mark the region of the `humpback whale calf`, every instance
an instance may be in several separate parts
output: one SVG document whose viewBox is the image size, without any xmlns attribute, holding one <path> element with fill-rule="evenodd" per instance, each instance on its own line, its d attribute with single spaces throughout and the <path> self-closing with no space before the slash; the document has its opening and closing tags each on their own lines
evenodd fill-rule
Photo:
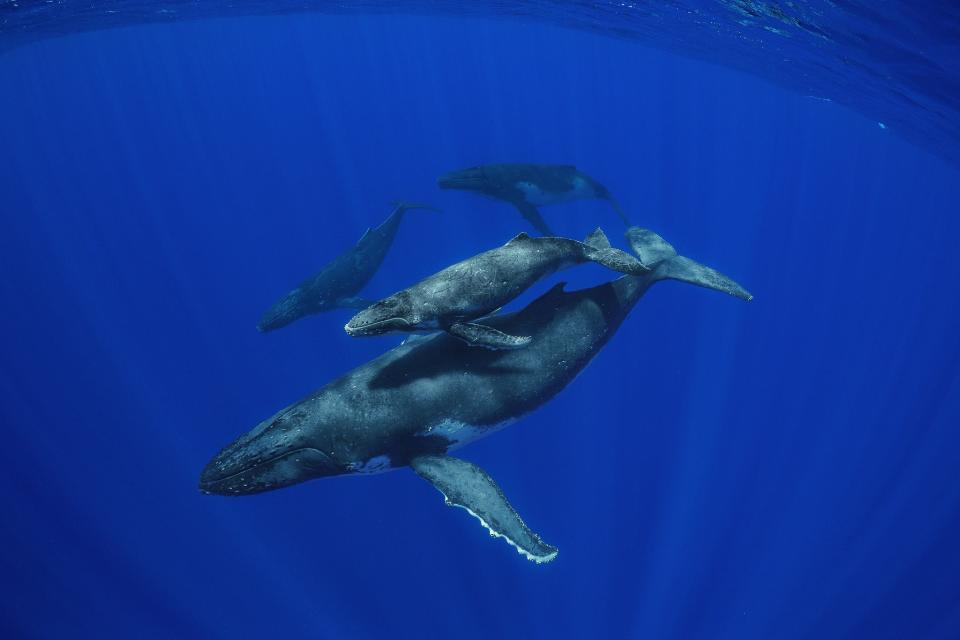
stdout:
<svg viewBox="0 0 960 640">
<path fill-rule="evenodd" d="M 526 346 L 531 337 L 509 335 L 484 324 L 472 321 L 488 315 L 511 301 L 540 279 L 563 268 L 592 261 L 619 272 L 640 275 L 650 270 L 630 254 L 612 247 L 599 227 L 582 242 L 556 236 L 533 238 L 522 232 L 502 246 L 466 259 L 376 303 L 355 315 L 344 327 L 350 336 L 371 336 L 394 332 L 407 332 L 442 329 L 469 344 L 494 349 L 511 349 Z"/>
<path fill-rule="evenodd" d="M 437 179 L 441 188 L 471 191 L 513 204 L 520 212 L 543 236 L 555 236 L 540 214 L 538 208 L 540 206 L 593 198 L 609 201 L 620 218 L 629 226 L 630 222 L 618 203 L 604 186 L 572 165 L 558 165 L 519 163 L 505 163 L 479 166 L 451 172 Z"/>
<path fill-rule="evenodd" d="M 630 239 L 636 249 L 658 259 L 644 276 L 627 276 L 589 289 L 567 292 L 559 284 L 519 312 L 490 318 L 489 323 L 507 334 L 533 336 L 533 342 L 525 349 L 498 351 L 474 349 L 444 333 L 407 342 L 362 365 L 270 417 L 225 448 L 208 463 L 200 475 L 199 490 L 208 493 L 237 496 L 273 490 L 320 477 L 354 473 L 371 473 L 408 466 L 442 492 L 448 504 L 465 508 L 496 536 L 502 537 L 528 559 L 540 563 L 552 560 L 558 552 L 527 526 L 491 477 L 477 466 L 449 455 L 450 451 L 489 434 L 545 404 L 575 378 L 610 339 L 634 305 L 654 282 L 669 278 L 680 279 L 749 300 L 752 296 L 735 282 L 713 270 L 676 255 L 671 246 L 650 231 L 636 231 Z"/>
<path fill-rule="evenodd" d="M 267 310 L 256 325 L 259 331 L 266 332 L 281 328 L 305 316 L 339 308 L 365 308 L 371 301 L 355 297 L 377 271 L 390 248 L 405 212 L 412 209 L 440 210 L 426 205 L 402 202 L 396 202 L 390 216 L 378 227 L 368 229 L 356 244 L 338 256 L 314 275 L 304 281 Z"/>
</svg>

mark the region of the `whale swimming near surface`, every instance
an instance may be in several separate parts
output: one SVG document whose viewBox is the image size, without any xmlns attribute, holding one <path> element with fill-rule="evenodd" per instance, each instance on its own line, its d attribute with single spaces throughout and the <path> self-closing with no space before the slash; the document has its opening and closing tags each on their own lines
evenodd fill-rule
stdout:
<svg viewBox="0 0 960 640">
<path fill-rule="evenodd" d="M 411 209 L 440 210 L 427 205 L 404 202 L 395 202 L 393 211 L 383 223 L 375 228 L 368 228 L 356 244 L 338 256 L 314 275 L 304 281 L 268 309 L 262 316 L 257 325 L 258 331 L 267 332 L 281 328 L 305 316 L 340 308 L 365 308 L 373 301 L 354 297 L 369 281 L 378 270 L 391 246 L 405 212 Z"/>
<path fill-rule="evenodd" d="M 539 213 L 538 207 L 584 199 L 601 199 L 609 201 L 624 223 L 630 227 L 629 219 L 607 188 L 572 165 L 561 165 L 518 163 L 504 163 L 472 167 L 448 173 L 438 179 L 438 184 L 441 188 L 471 191 L 513 204 L 520 212 L 543 236 L 556 236 Z"/>
<path fill-rule="evenodd" d="M 490 434 L 545 404 L 575 378 L 610 339 L 634 305 L 655 281 L 673 278 L 716 289 L 748 301 L 752 296 L 735 282 L 713 270 L 676 255 L 671 246 L 650 231 L 636 230 L 630 238 L 634 248 L 656 259 L 649 274 L 624 277 L 592 288 L 566 293 L 560 283 L 519 312 L 493 317 L 487 322 L 504 333 L 534 337 L 525 349 L 497 351 L 473 348 L 444 333 L 410 340 L 349 372 L 265 420 L 217 454 L 202 471 L 198 487 L 205 493 L 239 496 L 274 490 L 316 478 L 345 474 L 373 473 L 408 466 L 440 490 L 450 505 L 462 507 L 480 520 L 493 536 L 502 537 L 528 559 L 539 563 L 551 561 L 558 552 L 525 524 L 493 479 L 477 466 L 449 455 L 450 451 Z"/>
<path fill-rule="evenodd" d="M 531 237 L 522 232 L 502 246 L 479 254 L 446 268 L 412 286 L 375 303 L 357 314 L 344 326 L 350 336 L 371 336 L 394 332 L 409 332 L 442 329 L 469 344 L 492 349 L 510 349 L 523 347 L 530 342 L 531 337 L 509 335 L 475 320 L 482 318 L 510 302 L 541 278 L 564 268 L 592 261 L 619 272 L 637 275 L 650 271 L 637 258 L 612 246 L 599 227 L 582 242 L 560 237 Z"/>
</svg>

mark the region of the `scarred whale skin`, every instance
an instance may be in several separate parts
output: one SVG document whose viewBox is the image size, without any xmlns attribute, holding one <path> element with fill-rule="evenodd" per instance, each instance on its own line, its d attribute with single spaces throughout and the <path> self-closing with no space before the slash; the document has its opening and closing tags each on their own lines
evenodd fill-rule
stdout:
<svg viewBox="0 0 960 640">
<path fill-rule="evenodd" d="M 350 473 L 378 459 L 387 461 L 385 468 L 405 466 L 416 455 L 443 453 L 465 442 L 449 436 L 449 424 L 470 425 L 474 439 L 497 427 L 530 412 L 555 396 L 586 366 L 616 330 L 628 312 L 654 280 L 649 276 L 626 276 L 610 283 L 582 291 L 564 292 L 559 284 L 520 312 L 490 319 L 491 327 L 535 338 L 527 348 L 513 351 L 477 350 L 444 333 L 412 340 L 355 369 L 266 420 L 225 449 L 208 464 L 201 477 L 201 490 L 213 493 L 239 495 L 275 489 L 318 477 Z M 282 471 L 273 468 L 282 461 Z"/>
<path fill-rule="evenodd" d="M 558 552 L 529 529 L 490 477 L 474 465 L 448 456 L 447 452 L 491 433 L 545 404 L 571 382 L 604 346 L 645 291 L 657 280 L 672 278 L 716 289 L 749 301 L 752 296 L 729 278 L 679 255 L 657 235 L 641 230 L 629 237 L 635 251 L 657 259 L 654 270 L 642 276 L 627 276 L 586 290 L 565 292 L 561 283 L 517 313 L 489 318 L 490 325 L 501 331 L 534 337 L 525 349 L 502 351 L 475 349 L 446 333 L 408 341 L 342 376 L 266 420 L 222 450 L 202 470 L 199 486 L 203 492 L 227 495 L 243 495 L 272 490 L 320 477 L 352 473 L 371 473 L 409 465 L 444 494 L 448 504 L 464 507 L 494 534 L 503 538 L 531 561 L 550 562 Z"/>
<path fill-rule="evenodd" d="M 474 322 L 510 302 L 538 280 L 559 270 L 575 265 L 593 261 L 619 272 L 639 275 L 649 271 L 638 259 L 623 251 L 612 248 L 601 230 L 597 229 L 583 242 L 565 238 L 549 237 L 532 238 L 523 232 L 504 245 L 468 258 L 374 304 L 354 316 L 343 328 L 352 336 L 379 335 L 395 331 L 404 332 L 442 328 L 472 344 L 479 344 L 488 348 L 516 348 L 528 343 L 530 338 L 515 337 Z M 471 329 L 478 335 L 471 340 L 463 336 Z"/>
<path fill-rule="evenodd" d="M 374 460 L 380 470 L 404 466 L 416 455 L 441 453 L 485 434 L 536 409 L 560 392 L 598 353 L 646 290 L 656 281 L 668 276 L 659 268 L 644 276 L 628 276 L 585 290 L 565 292 L 560 284 L 519 312 L 489 319 L 489 324 L 502 331 L 535 338 L 527 348 L 511 351 L 477 350 L 444 333 L 409 341 L 340 377 L 264 421 L 221 452 L 203 470 L 200 486 L 206 492 L 236 495 L 266 491 L 316 478 L 365 470 Z M 455 432 L 469 431 L 470 437 L 451 437 L 451 425 L 463 425 Z"/>
</svg>

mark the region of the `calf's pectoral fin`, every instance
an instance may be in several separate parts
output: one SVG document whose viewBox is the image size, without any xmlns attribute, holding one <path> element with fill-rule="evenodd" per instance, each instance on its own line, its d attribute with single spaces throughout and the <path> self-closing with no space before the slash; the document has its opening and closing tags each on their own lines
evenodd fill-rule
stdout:
<svg viewBox="0 0 960 640">
<path fill-rule="evenodd" d="M 414 458 L 409 464 L 417 474 L 428 481 L 443 494 L 447 505 L 463 508 L 479 520 L 492 536 L 503 538 L 529 560 L 539 563 L 551 562 L 558 553 L 557 548 L 547 544 L 523 522 L 492 478 L 480 468 L 468 462 L 445 455 L 425 455 Z"/>
<path fill-rule="evenodd" d="M 446 328 L 447 332 L 472 346 L 478 346 L 494 350 L 508 350 L 522 348 L 531 342 L 532 338 L 528 336 L 514 336 L 484 325 L 475 323 L 455 323 Z"/>
<path fill-rule="evenodd" d="M 529 222 L 544 236 L 554 236 L 556 235 L 542 217 L 537 207 L 524 201 L 518 201 L 513 203 L 524 218 Z"/>
</svg>

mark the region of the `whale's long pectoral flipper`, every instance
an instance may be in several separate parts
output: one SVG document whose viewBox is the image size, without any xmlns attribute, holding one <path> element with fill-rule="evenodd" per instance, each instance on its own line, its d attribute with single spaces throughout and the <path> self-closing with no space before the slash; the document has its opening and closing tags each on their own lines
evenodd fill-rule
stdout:
<svg viewBox="0 0 960 640">
<path fill-rule="evenodd" d="M 618 201 L 610 195 L 605 198 L 611 205 L 615 212 L 628 227 L 633 226 L 627 215 L 620 205 Z"/>
<path fill-rule="evenodd" d="M 493 350 L 508 350 L 522 348 L 531 342 L 531 336 L 516 336 L 505 333 L 488 326 L 476 323 L 465 322 L 463 323 L 455 323 L 447 327 L 447 332 L 472 346 L 478 346 Z"/>
<path fill-rule="evenodd" d="M 633 250 L 645 264 L 653 267 L 655 280 L 673 279 L 716 290 L 747 301 L 752 299 L 753 295 L 732 279 L 712 269 L 683 256 L 677 255 L 675 248 L 654 232 L 638 227 L 632 227 L 625 233 Z"/>
<path fill-rule="evenodd" d="M 558 550 L 542 541 L 538 535 L 528 528 L 490 476 L 477 466 L 465 461 L 445 455 L 425 455 L 414 458 L 410 464 L 416 473 L 428 481 L 443 494 L 447 505 L 464 508 L 487 528 L 492 536 L 502 537 L 528 559 L 539 564 L 551 561 L 556 557 Z"/>
<path fill-rule="evenodd" d="M 513 203 L 525 219 L 529 222 L 539 231 L 541 235 L 551 237 L 556 235 L 542 217 L 537 207 L 524 201 L 518 201 Z"/>
</svg>

